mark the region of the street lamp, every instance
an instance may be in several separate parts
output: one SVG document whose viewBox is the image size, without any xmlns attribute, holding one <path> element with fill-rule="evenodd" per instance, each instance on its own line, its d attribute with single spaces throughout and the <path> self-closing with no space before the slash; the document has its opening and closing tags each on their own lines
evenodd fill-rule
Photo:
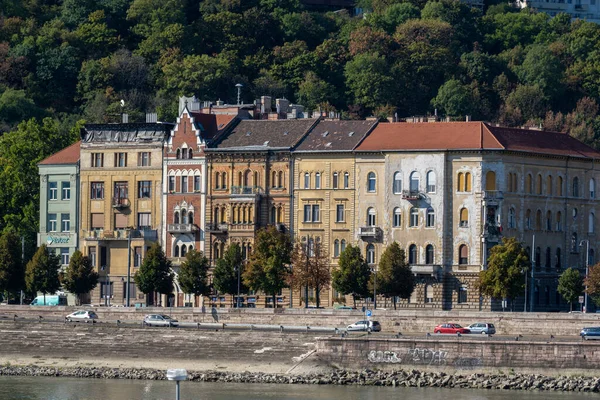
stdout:
<svg viewBox="0 0 600 400">
<path fill-rule="evenodd" d="M 241 264 L 237 266 L 236 265 L 237 273 L 237 298 L 236 302 L 238 310 L 240 307 L 240 278 Z"/>
<path fill-rule="evenodd" d="M 377 300 L 376 296 L 377 282 L 377 271 L 375 266 L 374 265 L 371 269 L 371 271 L 374 275 L 374 286 L 373 295 L 374 309 L 377 309 Z"/>
<path fill-rule="evenodd" d="M 586 245 L 586 252 L 585 265 L 586 269 L 585 278 L 585 284 L 584 303 L 584 312 L 587 313 L 588 311 L 588 306 L 587 281 L 589 270 L 589 244 L 590 246 L 589 240 L 585 239 L 580 242 L 579 246 L 582 247 L 585 241 Z"/>
<path fill-rule="evenodd" d="M 180 381 L 185 381 L 187 378 L 187 371 L 184 369 L 168 369 L 166 375 L 167 379 L 171 381 L 175 381 L 176 383 L 176 400 L 180 400 Z"/>
</svg>

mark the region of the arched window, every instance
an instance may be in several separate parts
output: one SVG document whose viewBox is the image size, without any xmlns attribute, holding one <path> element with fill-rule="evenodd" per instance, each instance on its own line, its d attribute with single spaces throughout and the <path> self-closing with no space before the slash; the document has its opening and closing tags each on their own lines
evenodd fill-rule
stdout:
<svg viewBox="0 0 600 400">
<path fill-rule="evenodd" d="M 435 212 L 433 208 L 429 208 L 427 209 L 426 220 L 426 227 L 434 227 L 435 225 Z"/>
<path fill-rule="evenodd" d="M 470 172 L 466 172 L 465 175 L 465 191 L 467 192 L 471 192 L 472 190 L 472 177 Z"/>
<path fill-rule="evenodd" d="M 393 221 L 393 227 L 401 227 L 402 221 L 401 214 L 401 210 L 399 207 L 395 207 L 397 208 L 394 208 Z"/>
<path fill-rule="evenodd" d="M 179 223 L 180 219 L 180 216 L 179 211 L 175 211 L 174 214 L 174 224 L 179 224 L 180 222 Z"/>
<path fill-rule="evenodd" d="M 193 158 L 193 150 L 191 147 L 188 151 L 188 158 L 191 159 Z"/>
<path fill-rule="evenodd" d="M 531 174 L 527 174 L 525 184 L 525 189 L 526 193 L 531 194 L 533 193 L 533 187 L 532 176 Z"/>
<path fill-rule="evenodd" d="M 193 224 L 194 222 L 194 218 L 193 220 L 194 215 L 192 211 L 189 211 L 188 214 L 188 222 L 189 224 Z"/>
<path fill-rule="evenodd" d="M 460 219 L 459 226 L 462 227 L 468 227 L 469 223 L 468 224 L 469 218 L 469 213 L 467 208 L 461 208 L 460 213 Z"/>
<path fill-rule="evenodd" d="M 590 266 L 595 264 L 595 254 L 594 249 L 590 248 L 589 251 L 588 261 L 588 265 L 590 265 Z"/>
<path fill-rule="evenodd" d="M 253 174 L 253 186 L 256 187 L 260 186 L 260 182 L 258 173 L 256 170 Z"/>
<path fill-rule="evenodd" d="M 513 186 L 512 184 L 513 190 L 514 192 L 518 192 L 519 189 L 518 184 L 518 178 L 517 173 L 513 173 L 512 176 Z"/>
<path fill-rule="evenodd" d="M 507 178 L 507 191 L 510 192 L 514 192 L 513 186 L 513 182 L 512 177 L 513 173 L 508 173 Z"/>
<path fill-rule="evenodd" d="M 547 271 L 550 271 L 551 269 L 551 261 L 552 263 L 551 256 L 551 248 L 549 247 L 546 248 L 545 259 L 545 267 Z"/>
<path fill-rule="evenodd" d="M 284 210 L 283 206 L 279 206 L 277 210 L 277 223 L 283 223 L 283 218 Z"/>
<path fill-rule="evenodd" d="M 537 175 L 536 188 L 536 194 L 541 195 L 542 193 L 542 178 L 541 174 L 539 174 Z"/>
<path fill-rule="evenodd" d="M 435 193 L 436 191 L 436 175 L 434 171 L 428 171 L 426 177 L 426 189 L 428 193 Z"/>
<path fill-rule="evenodd" d="M 590 198 L 594 199 L 595 197 L 595 181 L 592 177 L 589 182 L 589 194 Z"/>
<path fill-rule="evenodd" d="M 375 248 L 373 244 L 368 244 L 366 250 L 366 260 L 368 264 L 375 264 Z"/>
<path fill-rule="evenodd" d="M 344 174 L 344 189 L 348 189 L 349 187 L 349 174 L 350 173 L 346 172 Z"/>
<path fill-rule="evenodd" d="M 418 172 L 414 171 L 410 174 L 410 191 L 414 193 L 419 191 L 420 183 L 420 175 Z"/>
<path fill-rule="evenodd" d="M 276 188 L 277 186 L 277 181 L 276 183 L 277 177 L 277 173 L 276 171 L 272 171 L 271 176 L 271 186 L 272 188 Z"/>
<path fill-rule="evenodd" d="M 409 247 L 409 258 L 408 262 L 410 265 L 414 265 L 417 264 L 418 260 L 417 247 L 415 244 L 411 244 Z"/>
<path fill-rule="evenodd" d="M 305 189 L 309 189 L 310 187 L 310 175 L 307 171 L 304 175 L 304 187 Z"/>
<path fill-rule="evenodd" d="M 337 172 L 334 172 L 332 175 L 332 188 L 334 189 L 338 189 L 338 182 L 339 176 Z"/>
<path fill-rule="evenodd" d="M 186 245 L 182 245 L 181 248 L 181 257 L 185 257 L 187 252 L 187 248 Z"/>
<path fill-rule="evenodd" d="M 457 186 L 457 191 L 460 192 L 464 192 L 465 190 L 465 177 L 463 173 L 461 172 L 458 173 Z"/>
<path fill-rule="evenodd" d="M 394 173 L 393 182 L 393 193 L 398 194 L 402 192 L 402 177 L 401 172 L 396 172 Z"/>
<path fill-rule="evenodd" d="M 410 222 L 409 226 L 412 227 L 416 227 L 419 225 L 419 221 L 418 208 L 414 207 L 413 206 L 410 210 Z"/>
<path fill-rule="evenodd" d="M 561 268 L 561 249 L 559 248 L 556 249 L 555 264 L 555 268 L 558 270 L 562 269 Z"/>
<path fill-rule="evenodd" d="M 424 288 L 424 297 L 425 295 L 424 302 L 427 303 L 433 303 L 433 288 L 432 284 L 428 283 L 430 284 L 426 284 Z"/>
<path fill-rule="evenodd" d="M 251 182 L 252 173 L 250 170 L 246 170 L 245 175 L 244 173 L 243 185 L 241 186 L 248 187 L 249 187 Z"/>
<path fill-rule="evenodd" d="M 181 212 L 181 223 L 183 224 L 187 224 L 188 222 L 188 215 L 185 209 L 182 209 Z"/>
<path fill-rule="evenodd" d="M 546 179 L 546 194 L 550 196 L 553 194 L 553 179 L 551 175 L 548 175 Z"/>
<path fill-rule="evenodd" d="M 315 175 L 315 189 L 320 189 L 321 187 L 321 173 L 319 172 L 318 171 Z"/>
<path fill-rule="evenodd" d="M 539 246 L 535 248 L 535 258 L 534 263 L 535 261 L 535 266 L 537 269 L 541 268 L 541 249 Z"/>
<path fill-rule="evenodd" d="M 334 242 L 334 257 L 338 258 L 340 254 L 340 250 L 339 246 L 340 244 L 338 239 L 337 238 Z"/>
<path fill-rule="evenodd" d="M 285 186 L 283 171 L 279 171 L 278 174 L 278 187 L 280 188 L 284 188 Z"/>
<path fill-rule="evenodd" d="M 376 190 L 376 176 L 374 172 L 369 172 L 367 176 L 367 191 L 370 192 L 375 192 Z"/>
<path fill-rule="evenodd" d="M 548 231 L 552 231 L 552 213 L 551 211 L 547 211 L 546 218 L 546 230 Z"/>
<path fill-rule="evenodd" d="M 531 211 L 529 208 L 526 212 L 525 219 L 525 228 L 528 229 L 532 229 L 531 212 Z"/>
<path fill-rule="evenodd" d="M 175 245 L 173 251 L 174 249 L 174 253 L 173 256 L 175 257 L 179 257 L 179 246 L 177 245 Z"/>
<path fill-rule="evenodd" d="M 433 245 L 429 244 L 426 247 L 426 257 L 425 264 L 431 265 L 434 264 L 434 249 Z"/>
<path fill-rule="evenodd" d="M 190 252 L 194 250 L 193 245 L 189 245 L 188 248 L 188 252 Z"/>
<path fill-rule="evenodd" d="M 595 231 L 595 216 L 594 212 L 590 212 L 588 220 L 588 233 L 594 233 Z"/>
<path fill-rule="evenodd" d="M 511 207 L 509 210 L 508 221 L 508 228 L 511 229 L 515 229 L 516 227 L 516 214 L 515 209 Z"/>
<path fill-rule="evenodd" d="M 214 257 L 215 259 L 219 259 L 221 254 L 220 255 L 220 251 L 219 242 L 215 242 L 213 248 L 214 246 Z"/>
<path fill-rule="evenodd" d="M 176 159 L 181 159 L 181 150 L 178 148 L 176 151 Z"/>
<path fill-rule="evenodd" d="M 557 180 L 557 195 L 559 196 L 563 196 L 563 179 L 560 175 Z"/>
<path fill-rule="evenodd" d="M 559 210 L 556 215 L 556 231 L 562 231 L 562 214 Z"/>
<path fill-rule="evenodd" d="M 271 224 L 275 224 L 276 220 L 276 208 L 277 207 L 273 206 L 271 208 L 270 218 L 270 222 Z"/>
<path fill-rule="evenodd" d="M 228 188 L 227 187 L 227 173 L 225 172 L 222 173 L 222 178 L 221 187 L 224 189 Z"/>
<path fill-rule="evenodd" d="M 573 179 L 572 192 L 573 197 L 579 197 L 579 181 L 578 177 L 574 177 Z"/>
<path fill-rule="evenodd" d="M 488 171 L 486 174 L 486 190 L 491 191 L 495 191 L 496 189 L 496 175 L 494 171 Z"/>
<path fill-rule="evenodd" d="M 468 263 L 468 249 L 467 245 L 463 245 L 465 244 L 459 246 L 459 265 L 467 265 Z"/>
<path fill-rule="evenodd" d="M 376 226 L 376 212 L 374 208 L 372 207 L 371 207 L 367 209 L 367 226 Z"/>
<path fill-rule="evenodd" d="M 542 214 L 541 210 L 537 210 L 536 214 L 535 229 L 538 230 L 542 230 Z"/>
<path fill-rule="evenodd" d="M 344 239 L 342 239 L 340 245 L 340 255 L 346 248 L 346 240 Z"/>
<path fill-rule="evenodd" d="M 218 189 L 222 186 L 219 185 L 221 184 L 220 179 L 220 174 L 221 173 L 217 172 L 215 174 L 215 188 Z"/>
</svg>

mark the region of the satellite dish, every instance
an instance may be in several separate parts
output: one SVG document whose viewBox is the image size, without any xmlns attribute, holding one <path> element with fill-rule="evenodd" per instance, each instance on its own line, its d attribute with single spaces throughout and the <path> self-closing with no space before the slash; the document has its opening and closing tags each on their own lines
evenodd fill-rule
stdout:
<svg viewBox="0 0 600 400">
<path fill-rule="evenodd" d="M 121 108 L 122 107 L 126 106 L 125 105 L 125 102 L 122 98 L 120 101 Z"/>
</svg>

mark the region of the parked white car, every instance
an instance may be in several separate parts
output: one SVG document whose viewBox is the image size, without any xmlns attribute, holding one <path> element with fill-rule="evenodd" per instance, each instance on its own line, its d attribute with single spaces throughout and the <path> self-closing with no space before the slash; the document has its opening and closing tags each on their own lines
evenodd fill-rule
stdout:
<svg viewBox="0 0 600 400">
<path fill-rule="evenodd" d="M 360 331 L 377 332 L 381 331 L 381 326 L 379 322 L 377 321 L 365 320 L 361 320 L 347 326 L 346 330 L 349 331 Z"/>
<path fill-rule="evenodd" d="M 166 315 L 156 314 L 149 314 L 144 317 L 144 325 L 149 326 L 160 326 L 175 327 L 179 325 L 178 321 Z"/>
<path fill-rule="evenodd" d="M 72 321 L 84 321 L 88 322 L 90 321 L 95 322 L 96 319 L 98 319 L 98 315 L 93 311 L 84 310 L 80 310 L 78 311 L 73 312 L 75 313 L 70 314 L 65 317 L 67 321 L 71 322 Z"/>
</svg>

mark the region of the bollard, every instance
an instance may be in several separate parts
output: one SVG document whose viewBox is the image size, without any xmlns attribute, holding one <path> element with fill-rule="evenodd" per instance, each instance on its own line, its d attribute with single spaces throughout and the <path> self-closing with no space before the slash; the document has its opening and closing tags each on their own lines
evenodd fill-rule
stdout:
<svg viewBox="0 0 600 400">
<path fill-rule="evenodd" d="M 280 332 L 283 333 L 284 329 L 284 328 L 281 324 L 280 326 L 279 329 L 280 327 Z"/>
<path fill-rule="evenodd" d="M 197 329 L 200 329 L 200 323 L 197 323 Z"/>
</svg>

